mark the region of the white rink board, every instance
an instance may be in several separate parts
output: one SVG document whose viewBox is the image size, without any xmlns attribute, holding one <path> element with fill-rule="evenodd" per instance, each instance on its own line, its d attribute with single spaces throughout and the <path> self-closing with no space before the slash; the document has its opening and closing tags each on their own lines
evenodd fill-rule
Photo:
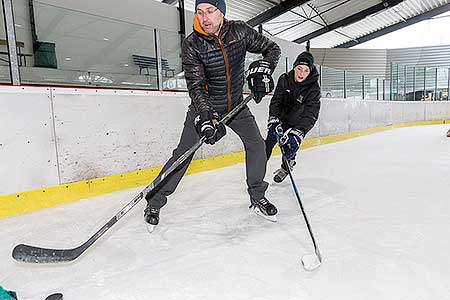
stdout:
<svg viewBox="0 0 450 300">
<path fill-rule="evenodd" d="M 350 102 L 345 100 L 332 100 L 330 101 L 322 101 L 320 115 L 319 119 L 320 125 L 320 136 L 325 136 L 334 135 L 350 131 L 349 130 L 349 110 Z"/>
<path fill-rule="evenodd" d="M 427 102 L 426 104 L 425 111 L 425 115 L 427 120 L 439 120 L 448 119 L 450 115 L 450 106 L 448 101 L 444 101 L 446 102 Z"/>
<path fill-rule="evenodd" d="M 52 109 L 49 89 L 43 88 L 25 87 L 21 88 L 13 87 L 2 87 L 0 94 L 0 195 L 7 194 L 49 186 L 59 185 L 52 115 Z"/>
<path fill-rule="evenodd" d="M 186 92 L 169 92 L 67 88 L 23 87 L 1 87 L 0 96 L 2 117 L 0 121 L 1 128 L 0 153 L 1 172 L 0 195 L 24 191 L 160 166 L 165 163 L 178 143 L 186 113 L 190 100 Z M 450 102 L 398 102 L 359 100 L 327 99 L 323 98 L 318 122 L 306 138 L 321 137 L 398 123 L 421 121 L 450 119 Z M 243 151 L 243 145 L 237 136 L 227 127 L 227 136 L 213 146 L 205 145 L 195 153 L 194 160 Z M 268 130 L 266 130 L 270 98 L 266 96 L 260 104 L 251 102 L 249 106 L 255 117 L 264 138 Z M 53 122 L 52 102 L 54 111 L 54 129 Z"/>
<path fill-rule="evenodd" d="M 391 103 L 392 109 L 392 124 L 401 123 L 401 121 L 403 118 L 403 109 L 404 103 L 402 102 L 395 102 L 395 101 Z"/>
<path fill-rule="evenodd" d="M 426 107 L 428 103 L 424 102 L 412 101 L 407 101 L 401 102 L 397 101 L 392 103 L 393 111 L 393 124 L 412 122 L 425 121 L 425 113 Z"/>
<path fill-rule="evenodd" d="M 349 112 L 349 132 L 355 131 L 362 130 L 370 128 L 370 103 L 363 101 L 350 101 L 348 106 Z"/>
<path fill-rule="evenodd" d="M 58 137 L 59 157 L 62 181 L 65 183 L 107 176 L 162 165 L 170 156 L 172 149 L 176 146 L 182 126 L 186 111 L 179 108 L 186 108 L 188 103 L 186 96 L 174 96 L 142 91 L 126 91 L 78 89 L 53 89 L 53 94 L 55 106 L 55 126 Z"/>
<path fill-rule="evenodd" d="M 390 125 L 392 125 L 393 114 L 392 111 L 392 102 L 382 101 L 376 101 L 370 100 L 372 101 L 368 101 L 370 109 L 370 116 L 369 127 L 372 128 Z"/>
<path fill-rule="evenodd" d="M 413 122 L 424 121 L 425 119 L 425 111 L 426 103 L 424 102 L 410 102 L 404 105 L 403 106 L 403 115 L 402 122 Z"/>
</svg>

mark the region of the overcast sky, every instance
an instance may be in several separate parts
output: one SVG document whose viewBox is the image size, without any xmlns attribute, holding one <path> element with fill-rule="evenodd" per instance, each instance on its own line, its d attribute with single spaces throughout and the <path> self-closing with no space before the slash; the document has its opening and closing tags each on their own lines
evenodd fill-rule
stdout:
<svg viewBox="0 0 450 300">
<path fill-rule="evenodd" d="M 354 47 L 352 48 L 367 49 L 384 49 L 401 48 L 418 47 L 442 45 L 450 45 L 450 12 L 447 12 L 432 19 L 420 22 L 372 40 Z"/>
</svg>

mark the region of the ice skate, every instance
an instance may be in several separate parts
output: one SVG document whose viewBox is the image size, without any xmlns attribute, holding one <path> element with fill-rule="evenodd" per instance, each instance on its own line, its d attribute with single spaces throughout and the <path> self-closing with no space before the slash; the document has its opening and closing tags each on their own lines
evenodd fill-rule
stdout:
<svg viewBox="0 0 450 300">
<path fill-rule="evenodd" d="M 160 209 L 158 208 L 153 207 L 148 204 L 145 210 L 144 211 L 144 219 L 147 224 L 147 230 L 151 233 L 153 232 L 156 226 L 159 222 L 159 215 Z"/>
<path fill-rule="evenodd" d="M 288 175 L 288 171 L 285 168 L 284 164 L 283 163 L 282 167 L 274 172 L 274 176 L 273 180 L 277 183 L 281 183 L 287 176 Z M 293 169 L 293 168 L 296 164 L 297 163 L 293 160 L 289 160 L 288 162 L 291 172 Z"/>
<path fill-rule="evenodd" d="M 277 212 L 278 212 L 276 207 L 265 198 L 260 199 L 256 201 L 257 200 L 251 200 L 252 204 L 248 208 L 254 211 L 253 212 L 262 217 L 272 222 L 277 222 L 277 218 L 276 216 Z"/>
</svg>

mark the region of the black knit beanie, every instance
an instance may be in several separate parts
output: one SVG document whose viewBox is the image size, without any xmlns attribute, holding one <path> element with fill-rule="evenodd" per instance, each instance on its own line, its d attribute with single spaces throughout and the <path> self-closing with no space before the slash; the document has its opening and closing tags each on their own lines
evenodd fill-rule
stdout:
<svg viewBox="0 0 450 300">
<path fill-rule="evenodd" d="M 218 8 L 223 14 L 225 17 L 226 11 L 226 4 L 225 0 L 196 0 L 195 3 L 195 8 L 197 8 L 198 4 L 204 3 L 208 3 Z"/>
<path fill-rule="evenodd" d="M 309 52 L 305 51 L 298 55 L 293 65 L 294 68 L 299 65 L 303 65 L 307 66 L 311 69 L 313 67 L 314 63 L 314 58 L 312 54 Z"/>
</svg>

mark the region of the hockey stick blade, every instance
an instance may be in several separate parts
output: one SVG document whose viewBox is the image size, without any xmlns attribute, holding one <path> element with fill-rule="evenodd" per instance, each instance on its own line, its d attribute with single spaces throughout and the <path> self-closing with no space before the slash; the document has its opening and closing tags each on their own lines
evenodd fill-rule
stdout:
<svg viewBox="0 0 450 300">
<path fill-rule="evenodd" d="M 70 249 L 53 249 L 43 248 L 27 245 L 21 244 L 16 246 L 13 250 L 12 257 L 16 260 L 21 262 L 32 263 L 55 263 L 72 261 L 82 254 L 83 252 L 82 246 L 76 248 Z"/>
<path fill-rule="evenodd" d="M 83 244 L 75 248 L 69 249 L 53 249 L 45 248 L 22 244 L 16 246 L 13 250 L 12 257 L 19 262 L 32 263 L 55 263 L 72 261 L 79 257 L 82 254 L 120 219 L 126 214 L 141 200 L 177 168 L 189 157 L 194 154 L 197 149 L 203 144 L 206 138 L 203 136 L 188 150 L 179 157 L 165 172 L 161 174 L 152 182 L 148 185 L 114 216 Z M 253 93 L 246 97 L 246 98 L 223 117 L 219 123 L 226 124 L 243 108 L 254 98 Z"/>
<path fill-rule="evenodd" d="M 56 263 L 72 261 L 77 258 L 96 241 L 107 231 L 121 218 L 143 198 L 143 191 L 137 195 L 124 207 L 83 244 L 75 248 L 69 249 L 53 249 L 45 248 L 22 244 L 16 246 L 13 250 L 12 257 L 19 262 L 32 263 Z M 146 187 L 146 189 L 151 188 L 153 183 Z"/>
<path fill-rule="evenodd" d="M 313 271 L 318 268 L 321 264 L 322 263 L 322 259 L 320 254 L 319 252 L 315 252 L 315 253 L 304 255 L 301 259 L 302 264 L 305 270 L 309 271 Z"/>
</svg>

